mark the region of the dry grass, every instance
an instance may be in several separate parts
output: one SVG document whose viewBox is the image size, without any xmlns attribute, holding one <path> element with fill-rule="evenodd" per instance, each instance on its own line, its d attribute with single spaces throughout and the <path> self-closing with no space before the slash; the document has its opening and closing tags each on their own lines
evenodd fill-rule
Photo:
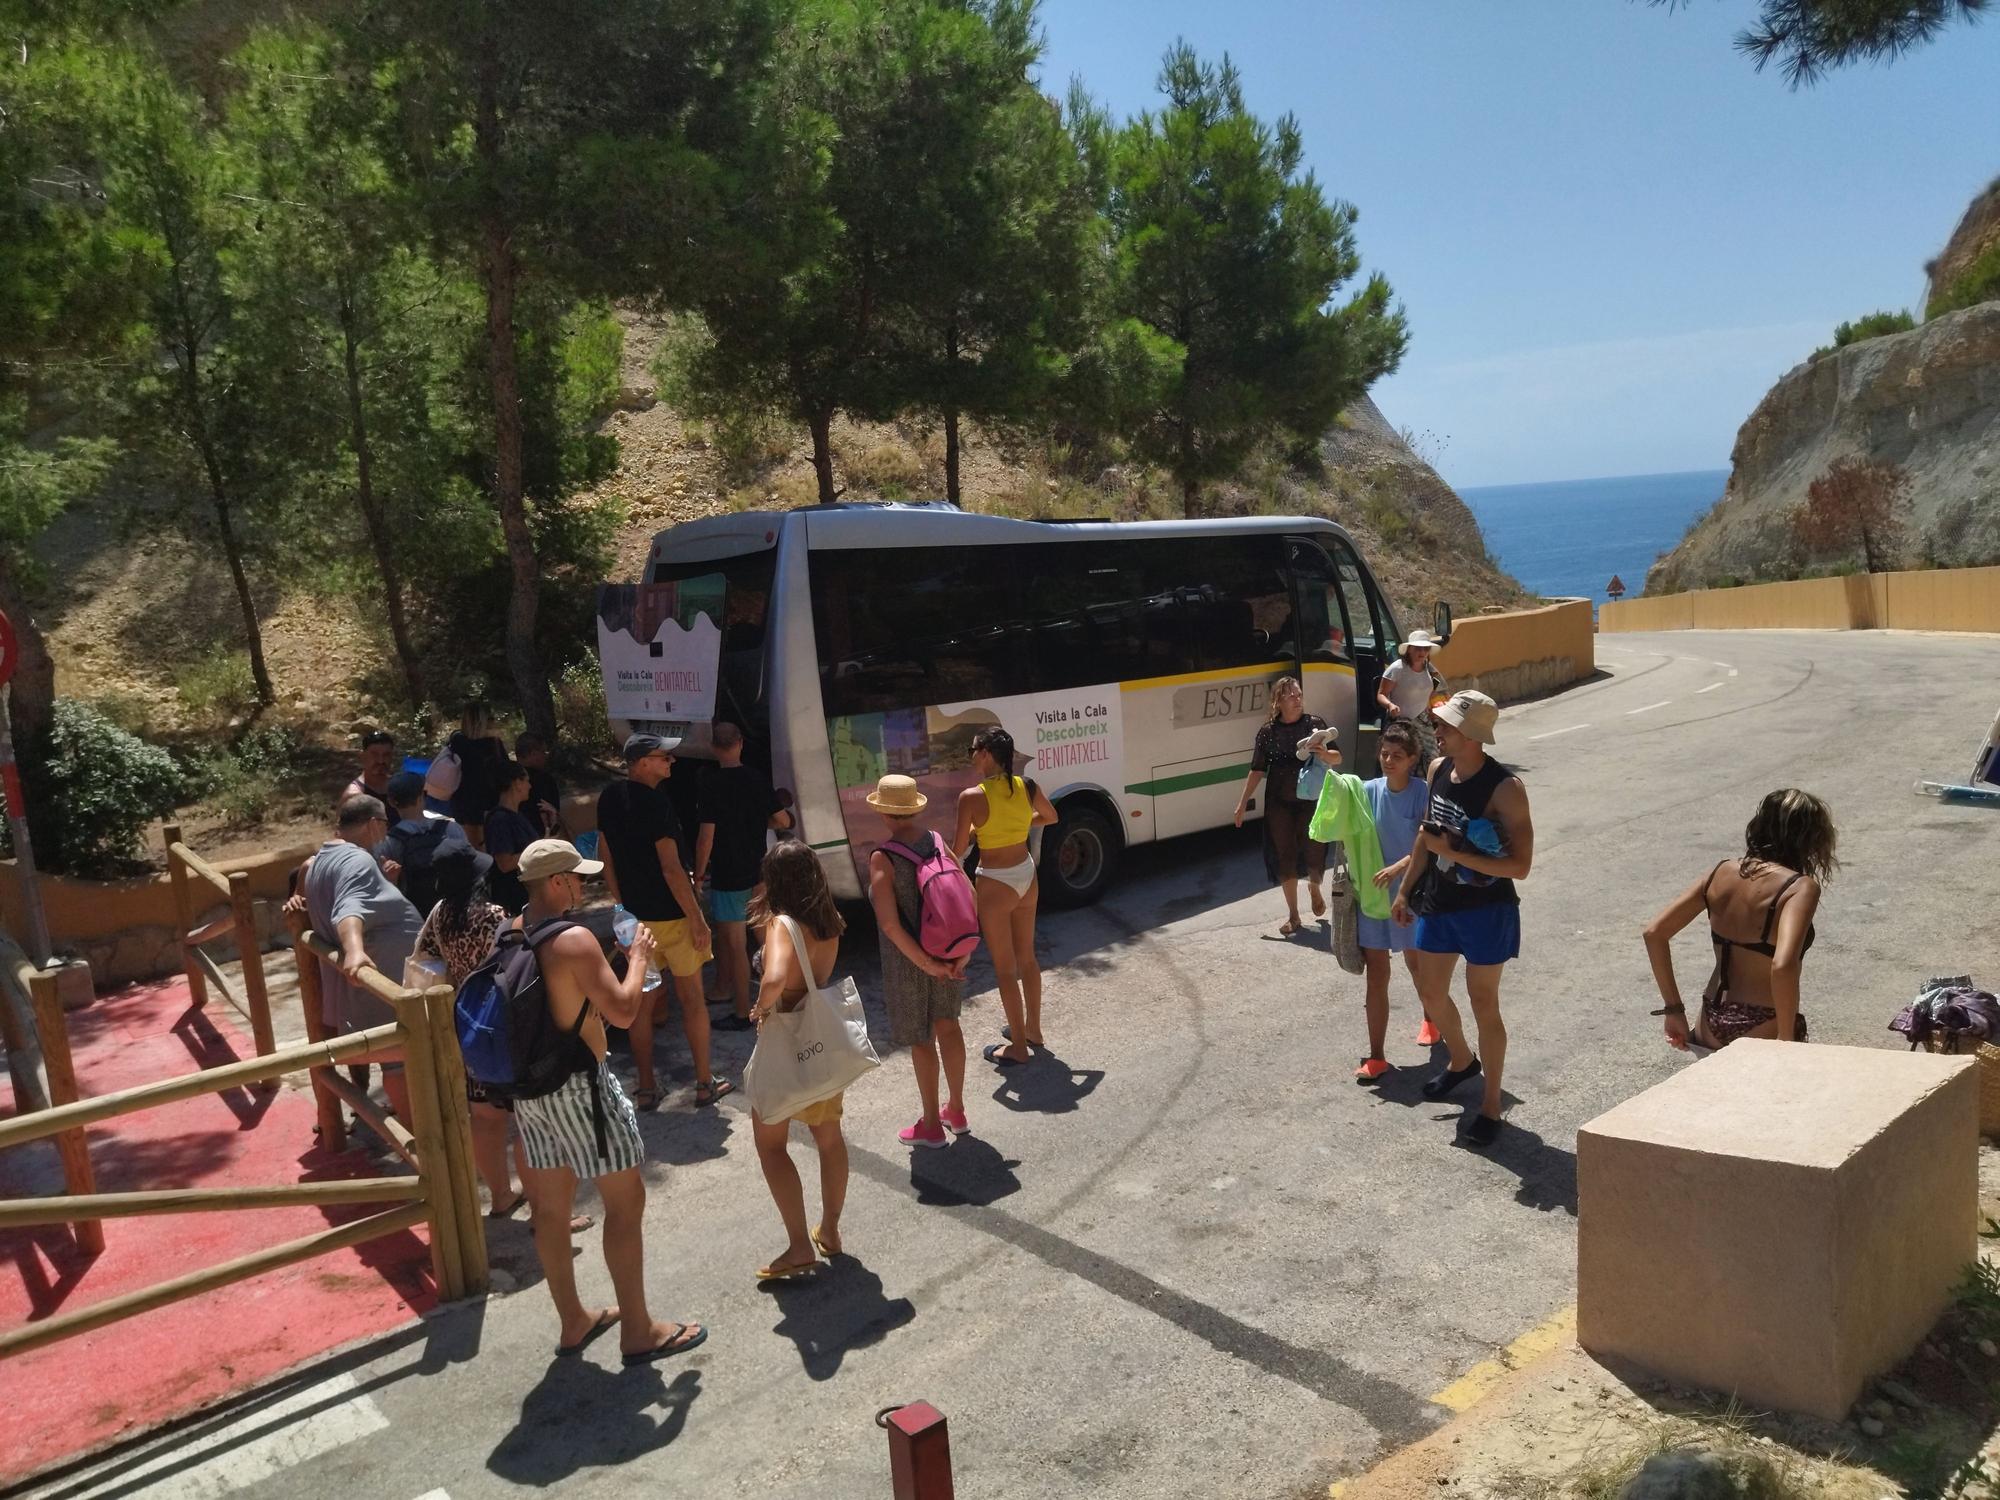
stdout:
<svg viewBox="0 0 2000 1500">
<path fill-rule="evenodd" d="M 1587 1459 L 1567 1472 L 1551 1477 L 1518 1477 L 1502 1483 L 1501 1492 L 1519 1500 L 1617 1500 L 1627 1483 L 1657 1454 L 1673 1451 L 1703 1452 L 1719 1460 L 1742 1500 L 1876 1500 L 1884 1488 L 1880 1476 L 1830 1460 L 1811 1457 L 1755 1434 L 1743 1414 L 1733 1409 L 1711 1419 L 1676 1417 L 1612 1457 Z"/>
</svg>

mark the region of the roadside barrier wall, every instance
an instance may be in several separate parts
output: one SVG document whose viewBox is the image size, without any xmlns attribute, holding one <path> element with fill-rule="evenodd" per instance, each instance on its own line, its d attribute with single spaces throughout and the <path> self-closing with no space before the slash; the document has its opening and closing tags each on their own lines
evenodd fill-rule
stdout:
<svg viewBox="0 0 2000 1500">
<path fill-rule="evenodd" d="M 2000 566 L 1968 569 L 1903 571 L 1702 590 L 1608 603 L 1599 608 L 1599 629 L 1607 633 L 1685 629 L 1894 629 L 2000 633 Z"/>
<path fill-rule="evenodd" d="M 1502 702 L 1548 692 L 1592 675 L 1595 670 L 1592 607 L 1588 599 L 1569 599 L 1526 610 L 1471 616 L 1454 622 L 1450 644 L 1436 653 L 1435 665 L 1453 689 L 1477 689 Z"/>
</svg>

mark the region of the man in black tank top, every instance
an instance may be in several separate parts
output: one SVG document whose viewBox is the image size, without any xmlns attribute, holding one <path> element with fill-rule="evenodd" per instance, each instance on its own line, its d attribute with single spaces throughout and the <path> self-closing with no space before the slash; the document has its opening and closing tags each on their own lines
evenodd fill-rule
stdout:
<svg viewBox="0 0 2000 1500">
<path fill-rule="evenodd" d="M 1465 1128 L 1466 1143 L 1483 1148 L 1497 1137 L 1501 1124 L 1502 1083 L 1507 1037 L 1499 1006 L 1500 979 L 1505 963 L 1519 955 L 1520 932 L 1516 881 L 1530 874 L 1534 834 L 1525 786 L 1509 769 L 1486 754 L 1499 712 L 1490 696 L 1463 690 L 1434 710 L 1441 756 L 1430 768 L 1430 803 L 1391 913 L 1399 924 L 1415 924 L 1416 981 L 1427 1018 L 1437 1027 L 1448 1050 L 1447 1067 L 1422 1085 L 1425 1098 L 1442 1099 L 1464 1083 L 1484 1074 L 1483 1105 Z M 1449 993 L 1453 972 L 1462 957 L 1478 1040 L 1478 1054 L 1467 1045 L 1461 1016 Z"/>
</svg>

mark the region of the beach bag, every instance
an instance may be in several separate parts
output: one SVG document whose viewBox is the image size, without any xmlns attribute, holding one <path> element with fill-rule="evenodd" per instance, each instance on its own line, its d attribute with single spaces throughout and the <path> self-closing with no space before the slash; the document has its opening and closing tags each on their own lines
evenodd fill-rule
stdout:
<svg viewBox="0 0 2000 1500">
<path fill-rule="evenodd" d="M 1330 947 L 1338 965 L 1344 972 L 1357 975 L 1364 972 L 1365 962 L 1359 942 L 1359 901 L 1351 871 L 1346 863 L 1344 847 L 1336 843 L 1330 852 L 1338 858 L 1338 865 L 1330 865 L 1329 893 Z"/>
<path fill-rule="evenodd" d="M 1317 803 L 1328 776 L 1328 767 L 1316 757 L 1310 757 L 1299 769 L 1296 785 L 1296 797 L 1299 802 Z"/>
<path fill-rule="evenodd" d="M 894 857 L 898 855 L 916 866 L 920 906 L 918 941 L 927 954 L 950 964 L 973 953 L 981 939 L 977 902 L 972 883 L 942 840 L 932 833 L 928 856 L 898 841 L 888 841 L 879 846 Z"/>
<path fill-rule="evenodd" d="M 779 919 L 792 944 L 809 991 L 795 1010 L 770 1012 L 759 1026 L 755 1047 L 742 1077 L 756 1116 L 767 1123 L 778 1123 L 843 1091 L 880 1062 L 870 1042 L 861 998 L 851 976 L 841 980 L 837 988 L 814 986 L 807 942 L 795 919 L 783 915 Z"/>
</svg>

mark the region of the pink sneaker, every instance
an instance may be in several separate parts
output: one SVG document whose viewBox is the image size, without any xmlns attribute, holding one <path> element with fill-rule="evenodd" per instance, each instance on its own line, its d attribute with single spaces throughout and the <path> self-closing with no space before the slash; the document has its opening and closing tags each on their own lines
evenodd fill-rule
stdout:
<svg viewBox="0 0 2000 1500">
<path fill-rule="evenodd" d="M 1416 1041 L 1419 1046 L 1435 1046 L 1443 1040 L 1438 1028 L 1427 1018 L 1420 1023 Z"/>
<path fill-rule="evenodd" d="M 942 1148 L 948 1144 L 948 1137 L 943 1125 L 928 1126 L 921 1120 L 899 1132 L 899 1140 L 906 1145 L 915 1147 Z"/>
<path fill-rule="evenodd" d="M 940 1109 L 940 1118 L 942 1125 L 954 1134 L 964 1134 L 969 1132 L 969 1125 L 963 1107 L 956 1109 L 946 1106 Z"/>
</svg>

